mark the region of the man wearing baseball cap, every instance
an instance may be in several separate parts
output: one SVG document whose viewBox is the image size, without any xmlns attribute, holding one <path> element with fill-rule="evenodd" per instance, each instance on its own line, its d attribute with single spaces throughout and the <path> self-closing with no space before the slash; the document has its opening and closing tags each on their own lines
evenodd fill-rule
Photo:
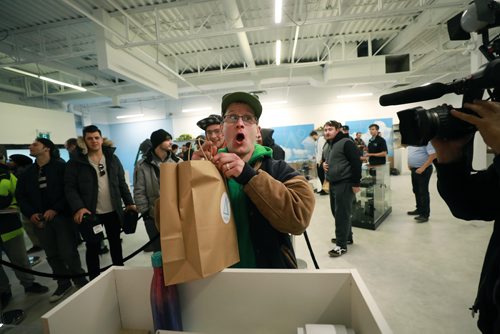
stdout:
<svg viewBox="0 0 500 334">
<path fill-rule="evenodd" d="M 207 141 L 203 146 L 204 154 L 198 151 L 193 154 L 193 159 L 201 159 L 206 155 L 228 180 L 228 190 L 236 224 L 240 261 L 233 267 L 244 268 L 298 268 L 289 234 L 299 235 L 303 233 L 309 224 L 315 204 L 314 195 L 305 178 L 283 161 L 273 160 L 272 150 L 255 143 L 258 132 L 258 121 L 262 113 L 262 106 L 257 96 L 241 91 L 223 95 L 221 107 L 223 121 L 222 132 L 227 146 L 219 151 L 213 143 Z"/>
<path fill-rule="evenodd" d="M 222 126 L 223 118 L 219 115 L 213 114 L 197 122 L 197 126 L 204 130 L 206 139 L 210 141 L 219 149 L 225 147 L 225 143 L 224 138 L 222 132 Z"/>
<path fill-rule="evenodd" d="M 142 213 L 145 226 L 148 236 L 151 241 L 158 233 L 154 219 L 155 217 L 154 204 L 156 200 L 160 195 L 160 164 L 167 162 L 177 163 L 181 160 L 171 151 L 172 141 L 172 137 L 166 130 L 160 129 L 151 133 L 150 139 L 152 144 L 151 149 L 146 153 L 145 157 L 138 162 L 134 172 L 134 199 L 139 213 Z M 160 239 L 158 238 L 144 251 L 161 251 Z"/>
</svg>

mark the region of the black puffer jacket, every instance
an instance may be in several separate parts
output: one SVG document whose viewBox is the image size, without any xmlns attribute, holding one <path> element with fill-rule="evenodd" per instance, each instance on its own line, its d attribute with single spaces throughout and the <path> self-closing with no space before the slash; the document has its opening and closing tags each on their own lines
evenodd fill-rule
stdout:
<svg viewBox="0 0 500 334">
<path fill-rule="evenodd" d="M 97 204 L 98 190 L 98 184 L 97 175 L 94 168 L 89 162 L 84 149 L 68 162 L 64 178 L 65 184 L 65 194 L 71 210 L 73 214 L 83 207 L 95 213 Z M 109 146 L 111 143 L 106 141 L 102 148 L 104 156 L 105 156 L 112 204 L 114 209 L 119 216 L 121 221 L 123 221 L 123 216 L 122 199 L 125 205 L 130 205 L 134 204 L 130 191 L 124 177 L 124 170 L 120 161 L 116 155 L 114 155 L 115 148 Z"/>
</svg>

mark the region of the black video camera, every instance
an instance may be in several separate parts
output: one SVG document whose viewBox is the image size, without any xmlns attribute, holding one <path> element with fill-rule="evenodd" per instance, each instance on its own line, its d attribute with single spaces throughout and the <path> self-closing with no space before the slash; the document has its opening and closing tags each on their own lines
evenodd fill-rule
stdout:
<svg viewBox="0 0 500 334">
<path fill-rule="evenodd" d="M 488 29 L 493 27 L 500 26 L 500 3 L 494 0 L 475 0 L 464 13 L 459 14 L 450 21 L 459 19 L 464 30 L 471 32 L 476 28 L 483 38 L 483 44 L 479 49 L 489 61 L 477 72 L 465 78 L 453 81 L 447 84 L 435 83 L 421 87 L 409 89 L 381 96 L 379 100 L 380 105 L 385 106 L 411 103 L 439 98 L 446 94 L 452 93 L 463 95 L 462 108 L 454 108 L 465 113 L 474 114 L 470 110 L 463 108 L 463 104 L 472 102 L 476 99 L 482 99 L 486 89 L 492 101 L 500 101 L 500 34 L 489 41 Z M 400 121 L 399 128 L 402 140 L 402 144 L 416 146 L 424 146 L 432 139 L 436 137 L 446 139 L 459 138 L 475 132 L 476 128 L 470 124 L 453 117 L 450 112 L 453 107 L 446 105 L 428 109 L 420 107 L 412 108 L 400 111 L 397 114 Z M 451 39 L 450 25 L 448 23 L 449 32 Z"/>
</svg>

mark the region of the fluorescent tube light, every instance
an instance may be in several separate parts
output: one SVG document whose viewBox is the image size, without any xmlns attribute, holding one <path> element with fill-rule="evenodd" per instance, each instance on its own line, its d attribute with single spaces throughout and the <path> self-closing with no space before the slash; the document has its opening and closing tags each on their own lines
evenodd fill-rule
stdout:
<svg viewBox="0 0 500 334">
<path fill-rule="evenodd" d="M 39 78 L 39 76 L 35 74 L 21 70 L 9 67 L 5 67 L 2 69 L 6 70 L 20 74 L 36 78 Z"/>
<path fill-rule="evenodd" d="M 25 71 L 9 67 L 4 67 L 3 69 L 20 74 L 40 79 L 44 81 L 50 82 L 56 84 L 74 89 L 80 91 L 84 92 L 88 90 L 84 88 L 83 87 L 67 83 L 50 78 Z"/>
<path fill-rule="evenodd" d="M 212 109 L 212 107 L 202 107 L 198 108 L 194 108 L 182 109 L 182 112 L 185 113 L 193 112 L 206 111 L 211 111 Z"/>
<path fill-rule="evenodd" d="M 134 117 L 142 117 L 145 115 L 142 113 L 138 114 L 136 114 L 122 115 L 116 116 L 117 119 L 136 118 Z"/>
<path fill-rule="evenodd" d="M 67 83 L 60 81 L 47 77 L 43 76 L 39 76 L 40 79 L 45 81 L 49 82 L 63 86 L 75 89 L 76 90 L 84 92 L 88 90 L 87 89 L 80 86 L 75 85 Z"/>
<path fill-rule="evenodd" d="M 282 0 L 275 0 L 275 23 L 277 24 L 281 23 L 282 19 Z"/>
<path fill-rule="evenodd" d="M 279 66 L 281 62 L 281 40 L 277 40 L 276 43 L 276 65 L 278 65 Z"/>
<path fill-rule="evenodd" d="M 361 93 L 359 94 L 342 95 L 338 95 L 337 98 L 340 99 L 345 99 L 361 97 L 373 96 L 373 93 Z"/>
</svg>

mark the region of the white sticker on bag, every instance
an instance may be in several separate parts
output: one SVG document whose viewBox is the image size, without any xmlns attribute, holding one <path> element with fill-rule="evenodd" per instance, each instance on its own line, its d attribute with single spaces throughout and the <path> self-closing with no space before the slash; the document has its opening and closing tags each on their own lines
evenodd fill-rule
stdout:
<svg viewBox="0 0 500 334">
<path fill-rule="evenodd" d="M 102 232 L 103 232 L 103 225 L 99 224 L 94 226 L 93 225 L 93 230 L 94 234 L 98 234 Z"/>
<path fill-rule="evenodd" d="M 220 204 L 220 211 L 222 219 L 226 225 L 227 224 L 228 224 L 230 220 L 231 210 L 230 204 L 228 196 L 226 192 L 224 192 L 221 197 Z"/>
</svg>

